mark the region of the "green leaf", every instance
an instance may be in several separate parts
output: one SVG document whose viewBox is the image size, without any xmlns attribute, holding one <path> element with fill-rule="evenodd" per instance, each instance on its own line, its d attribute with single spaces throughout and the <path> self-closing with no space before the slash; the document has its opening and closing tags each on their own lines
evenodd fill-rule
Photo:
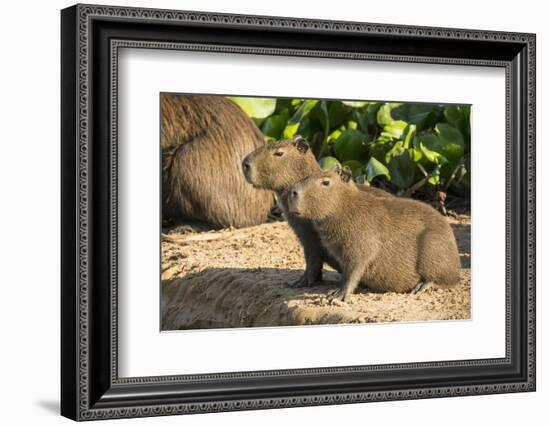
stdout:
<svg viewBox="0 0 550 426">
<path fill-rule="evenodd" d="M 433 112 L 437 110 L 438 106 L 434 104 L 403 104 L 392 110 L 392 116 L 397 120 L 402 120 L 415 125 L 422 129 L 428 118 Z"/>
<path fill-rule="evenodd" d="M 388 163 L 390 162 L 392 157 L 395 157 L 401 155 L 404 151 L 403 145 L 403 141 L 397 141 L 390 150 L 386 152 L 385 159 L 386 164 L 390 164 Z"/>
<path fill-rule="evenodd" d="M 413 144 L 416 148 L 420 148 L 420 143 L 422 143 L 431 150 L 438 151 L 443 149 L 439 136 L 433 133 L 429 133 L 423 132 L 413 139 Z"/>
<path fill-rule="evenodd" d="M 425 157 L 426 158 L 431 162 L 438 165 L 442 164 L 447 162 L 447 159 L 441 154 L 436 151 L 432 150 L 428 148 L 421 142 L 420 143 L 420 149 Z"/>
<path fill-rule="evenodd" d="M 327 138 L 327 139 L 329 142 L 333 140 L 337 140 L 340 136 L 342 133 L 342 131 L 338 129 L 337 129 L 331 133 Z"/>
<path fill-rule="evenodd" d="M 356 101 L 342 101 L 343 104 L 354 108 L 360 108 L 368 105 L 369 103 L 370 102 Z"/>
<path fill-rule="evenodd" d="M 416 168 L 415 164 L 410 157 L 408 151 L 404 151 L 398 156 L 392 157 L 388 167 L 391 177 L 391 182 L 393 183 L 401 189 L 409 188 L 414 182 Z"/>
<path fill-rule="evenodd" d="M 298 129 L 295 133 L 295 134 L 299 134 L 305 138 L 307 140 L 311 142 L 311 139 L 315 131 L 315 129 L 310 118 L 310 116 L 305 116 L 299 123 Z"/>
<path fill-rule="evenodd" d="M 261 129 L 264 134 L 269 137 L 275 139 L 280 139 L 286 126 L 288 119 L 288 112 L 285 110 L 282 114 L 274 115 L 266 118 L 261 125 Z"/>
<path fill-rule="evenodd" d="M 469 191 L 470 187 L 471 173 L 471 161 L 470 154 L 466 154 L 463 159 L 464 163 L 464 167 L 460 174 L 459 178 L 454 185 Z"/>
<path fill-rule="evenodd" d="M 273 98 L 264 98 L 242 97 L 227 97 L 232 101 L 238 105 L 249 117 L 256 118 L 264 118 L 270 116 L 275 110 L 277 102 L 277 99 Z"/>
<path fill-rule="evenodd" d="M 354 129 L 346 129 L 336 141 L 334 145 L 334 151 L 338 159 L 343 162 L 351 160 L 357 160 L 361 161 L 366 158 L 368 151 L 366 143 L 366 135 L 359 131 Z"/>
<path fill-rule="evenodd" d="M 329 126 L 330 130 L 333 130 L 346 123 L 347 120 L 350 119 L 352 113 L 354 109 L 346 105 L 342 102 L 338 101 L 327 101 L 327 108 L 328 112 Z"/>
<path fill-rule="evenodd" d="M 448 123 L 456 127 L 458 127 L 460 123 L 464 118 L 463 114 L 462 114 L 460 109 L 456 106 L 449 106 L 444 109 L 444 116 Z"/>
<path fill-rule="evenodd" d="M 309 123 L 311 127 L 311 131 L 316 132 L 322 132 L 325 139 L 329 132 L 329 123 L 328 108 L 327 104 L 331 101 L 321 100 L 317 104 L 311 111 L 307 117 L 303 121 L 309 118 Z"/>
<path fill-rule="evenodd" d="M 290 139 L 294 136 L 295 136 L 298 130 L 300 123 L 301 122 L 296 122 L 298 123 L 291 124 L 287 124 L 283 132 L 283 137 L 286 139 Z"/>
<path fill-rule="evenodd" d="M 321 169 L 325 170 L 329 170 L 333 167 L 337 165 L 339 166 L 342 164 L 336 158 L 331 156 L 327 156 L 320 159 L 319 162 Z"/>
<path fill-rule="evenodd" d="M 446 123 L 438 123 L 435 129 L 441 141 L 442 147 L 440 152 L 446 156 L 449 160 L 456 160 L 464 155 L 464 140 L 461 132 L 456 128 Z"/>
<path fill-rule="evenodd" d="M 320 121 L 323 128 L 324 135 L 324 139 L 327 139 L 330 129 L 330 117 L 329 115 L 327 101 L 321 101 L 320 105 L 319 103 L 320 108 L 319 109 L 320 111 L 318 115 Z"/>
<path fill-rule="evenodd" d="M 383 136 L 391 138 L 398 139 L 402 136 L 404 131 L 408 124 L 404 121 L 394 121 L 384 126 L 381 136 Z"/>
<path fill-rule="evenodd" d="M 313 136 L 310 141 L 314 153 L 317 158 L 325 153 L 328 153 L 329 149 L 327 145 L 329 143 L 330 123 L 328 108 L 328 104 L 332 101 L 321 100 L 312 110 L 309 116 L 310 127 L 309 129 L 310 133 L 313 132 Z"/>
<path fill-rule="evenodd" d="M 423 158 L 423 154 L 421 150 L 422 149 L 413 148 L 409 148 L 409 155 L 410 155 L 412 160 L 416 163 L 421 162 L 419 161 Z"/>
<path fill-rule="evenodd" d="M 432 175 L 428 178 L 428 183 L 432 185 L 437 185 L 440 181 L 440 167 L 442 167 L 438 165 L 430 174 Z"/>
<path fill-rule="evenodd" d="M 470 130 L 470 106 L 464 105 L 458 106 L 449 106 L 444 109 L 444 116 L 446 121 L 460 131 L 463 137 L 465 143 L 464 146 L 466 152 L 469 148 Z"/>
<path fill-rule="evenodd" d="M 368 182 L 371 182 L 375 177 L 380 176 L 385 176 L 390 181 L 390 173 L 386 166 L 373 157 L 372 156 L 369 160 L 365 169 Z"/>
<path fill-rule="evenodd" d="M 380 108 L 377 113 L 377 121 L 379 125 L 384 126 L 391 123 L 396 120 L 392 117 L 392 110 L 400 105 L 399 103 L 384 103 Z"/>
<path fill-rule="evenodd" d="M 390 141 L 377 140 L 377 141 L 369 145 L 369 155 L 377 159 L 378 161 L 383 162 L 385 161 L 385 155 L 393 146 L 392 142 Z"/>
<path fill-rule="evenodd" d="M 461 158 L 464 154 L 464 148 L 462 145 L 452 143 L 446 144 L 443 149 L 443 155 L 449 159 L 450 160 L 457 160 Z"/>
<path fill-rule="evenodd" d="M 368 135 L 369 129 L 368 130 L 369 123 L 368 118 L 368 114 L 366 109 L 358 109 L 353 112 L 353 118 L 358 124 L 359 130 Z"/>
<path fill-rule="evenodd" d="M 432 104 L 411 104 L 408 115 L 408 122 L 415 125 L 422 126 L 428 117 L 433 113 L 436 108 L 436 106 Z"/>
<path fill-rule="evenodd" d="M 291 99 L 287 98 L 277 98 L 277 101 L 275 110 L 274 114 L 280 114 L 284 112 L 282 111 L 290 111 L 291 107 Z"/>
<path fill-rule="evenodd" d="M 320 101 L 316 100 L 304 100 L 300 105 L 288 123 L 283 133 L 284 138 L 291 139 L 297 132 L 300 125 L 301 120 L 303 120 L 317 104 Z"/>
<path fill-rule="evenodd" d="M 379 111 L 383 104 L 384 103 L 377 102 L 375 103 L 371 103 L 367 106 L 366 111 L 366 118 L 369 125 L 376 125 L 377 123 L 377 116 Z"/>
<path fill-rule="evenodd" d="M 416 125 L 412 124 L 411 123 L 405 133 L 404 147 L 407 148 L 409 148 L 411 146 L 411 142 L 416 133 Z"/>
<path fill-rule="evenodd" d="M 442 137 L 437 134 L 431 133 L 424 133 L 419 135 L 417 139 L 421 150 L 426 158 L 431 162 L 435 164 L 441 164 L 445 163 L 450 159 L 446 156 L 449 154 L 456 154 L 456 150 L 447 143 L 445 141 Z"/>
<path fill-rule="evenodd" d="M 446 123 L 438 123 L 435 128 L 436 133 L 440 136 L 444 144 L 451 143 L 460 145 L 464 147 L 464 140 L 460 131 L 456 128 Z"/>
</svg>

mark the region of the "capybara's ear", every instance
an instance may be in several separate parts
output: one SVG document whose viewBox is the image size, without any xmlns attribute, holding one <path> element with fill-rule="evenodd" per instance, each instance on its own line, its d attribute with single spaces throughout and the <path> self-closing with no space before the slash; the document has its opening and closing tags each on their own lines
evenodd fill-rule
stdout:
<svg viewBox="0 0 550 426">
<path fill-rule="evenodd" d="M 335 165 L 331 168 L 332 173 L 333 172 L 335 172 L 339 174 L 341 173 L 341 168 L 339 164 L 337 164 Z"/>
<path fill-rule="evenodd" d="M 352 176 L 352 171 L 348 166 L 344 166 L 340 171 L 340 173 L 339 173 L 342 180 L 343 181 L 347 183 L 348 182 L 349 182 Z"/>
<path fill-rule="evenodd" d="M 310 147 L 306 140 L 300 135 L 296 135 L 292 140 L 293 145 L 297 148 L 299 152 L 303 153 L 307 152 Z"/>
</svg>

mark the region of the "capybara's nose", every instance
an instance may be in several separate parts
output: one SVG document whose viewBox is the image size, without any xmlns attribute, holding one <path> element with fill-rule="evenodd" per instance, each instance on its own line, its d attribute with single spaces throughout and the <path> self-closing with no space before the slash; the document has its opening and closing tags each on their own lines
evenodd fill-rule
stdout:
<svg viewBox="0 0 550 426">
<path fill-rule="evenodd" d="M 250 169 L 250 164 L 248 160 L 248 158 L 245 158 L 242 163 L 242 168 L 245 173 L 248 173 Z"/>
<path fill-rule="evenodd" d="M 293 188 L 290 192 L 290 196 L 295 199 L 296 197 L 297 199 L 298 193 L 295 189 L 294 189 Z"/>
</svg>

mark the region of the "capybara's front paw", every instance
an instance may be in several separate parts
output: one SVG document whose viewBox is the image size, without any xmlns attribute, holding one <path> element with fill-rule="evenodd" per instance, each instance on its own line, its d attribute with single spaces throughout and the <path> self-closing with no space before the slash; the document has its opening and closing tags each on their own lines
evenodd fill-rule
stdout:
<svg viewBox="0 0 550 426">
<path fill-rule="evenodd" d="M 329 294 L 328 299 L 331 304 L 337 305 L 341 305 L 348 302 L 350 298 L 350 295 L 343 289 L 338 289 Z"/>
<path fill-rule="evenodd" d="M 428 283 L 423 282 L 419 282 L 410 292 L 412 294 L 418 294 L 423 293 L 427 290 L 433 287 L 435 285 L 431 282 L 426 282 Z"/>
<path fill-rule="evenodd" d="M 309 284 L 308 285 L 308 280 L 306 274 L 304 274 L 297 280 L 288 284 L 288 287 L 295 288 L 307 287 Z"/>
<path fill-rule="evenodd" d="M 294 288 L 309 287 L 317 285 L 322 283 L 322 280 L 320 279 L 313 278 L 306 273 L 299 278 L 299 279 L 293 282 L 288 284 L 289 287 Z"/>
</svg>

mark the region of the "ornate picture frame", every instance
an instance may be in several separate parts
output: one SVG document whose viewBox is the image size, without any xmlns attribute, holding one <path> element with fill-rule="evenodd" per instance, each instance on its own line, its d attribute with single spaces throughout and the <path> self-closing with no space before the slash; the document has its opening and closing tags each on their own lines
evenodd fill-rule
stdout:
<svg viewBox="0 0 550 426">
<path fill-rule="evenodd" d="M 345 22 L 87 5 L 76 5 L 61 12 L 62 90 L 62 186 L 62 267 L 61 300 L 62 339 L 61 414 L 75 420 L 84 420 L 256 409 L 533 391 L 535 387 L 535 34 Z M 117 126 L 118 50 L 123 47 L 232 53 L 435 64 L 472 65 L 504 68 L 506 76 L 506 230 L 506 354 L 504 358 L 336 367 L 209 374 L 121 378 L 118 373 L 117 270 Z"/>
</svg>

